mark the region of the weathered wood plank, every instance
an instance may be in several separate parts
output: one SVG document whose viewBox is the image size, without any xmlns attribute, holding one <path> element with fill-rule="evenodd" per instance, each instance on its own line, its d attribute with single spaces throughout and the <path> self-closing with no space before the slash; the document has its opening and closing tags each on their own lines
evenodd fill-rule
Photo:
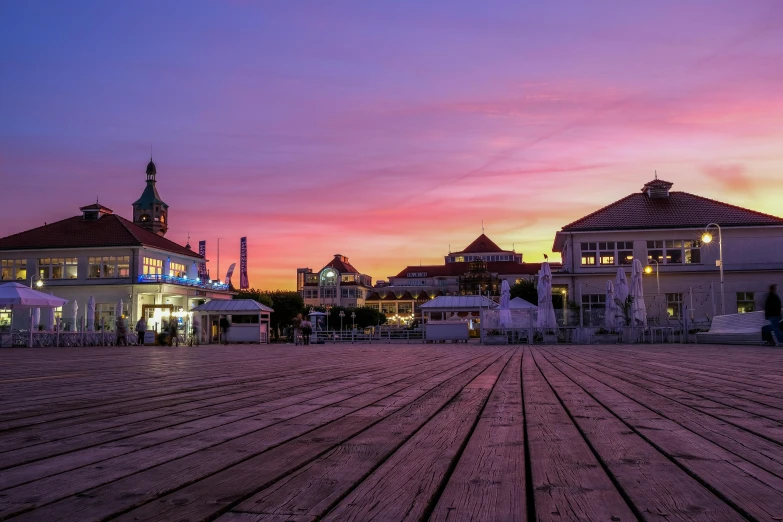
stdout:
<svg viewBox="0 0 783 522">
<path fill-rule="evenodd" d="M 538 520 L 548 521 L 577 520 L 581 521 L 634 520 L 635 516 L 604 470 L 544 379 L 533 359 L 531 351 L 526 351 L 522 364 L 523 399 L 530 457 L 536 516 Z"/>
<path fill-rule="evenodd" d="M 502 372 L 473 433 L 431 515 L 430 520 L 455 522 L 476 520 L 513 521 L 523 521 L 527 518 L 524 454 L 524 438 L 521 390 L 521 370 L 522 350 L 521 347 Z"/>
</svg>

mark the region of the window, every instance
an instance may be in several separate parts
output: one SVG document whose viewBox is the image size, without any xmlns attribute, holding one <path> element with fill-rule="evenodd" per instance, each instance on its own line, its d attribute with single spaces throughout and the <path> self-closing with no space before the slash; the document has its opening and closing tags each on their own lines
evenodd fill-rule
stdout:
<svg viewBox="0 0 783 522">
<path fill-rule="evenodd" d="M 104 256 L 100 257 L 88 257 L 88 278 L 125 278 L 130 277 L 130 256 Z"/>
<path fill-rule="evenodd" d="M 606 306 L 606 294 L 588 294 L 586 295 L 582 295 L 582 306 L 583 322 L 585 326 L 598 326 L 603 325 Z"/>
<path fill-rule="evenodd" d="M 0 260 L 0 280 L 10 281 L 11 280 L 23 280 L 27 279 L 27 259 L 12 259 L 10 260 Z"/>
<path fill-rule="evenodd" d="M 307 299 L 319 298 L 318 297 L 318 289 L 305 289 L 303 290 L 304 294 L 303 297 Z"/>
<path fill-rule="evenodd" d="M 401 314 L 411 314 L 413 311 L 413 304 L 410 302 L 401 302 L 403 303 L 398 303 L 398 313 Z"/>
<path fill-rule="evenodd" d="M 754 292 L 737 292 L 737 313 L 747 313 L 755 311 L 755 297 Z"/>
<path fill-rule="evenodd" d="M 307 274 L 305 277 L 305 282 L 308 283 L 318 283 L 318 274 Z"/>
<path fill-rule="evenodd" d="M 633 261 L 633 242 L 629 241 L 625 242 L 617 242 L 616 244 L 617 258 L 620 265 L 631 265 Z"/>
<path fill-rule="evenodd" d="M 341 282 L 347 283 L 350 282 L 355 282 L 357 277 L 353 274 L 344 274 L 342 275 L 341 276 Z"/>
<path fill-rule="evenodd" d="M 397 313 L 397 307 L 395 302 L 390 302 L 392 303 L 382 303 L 381 311 L 385 314 L 393 314 Z"/>
<path fill-rule="evenodd" d="M 366 307 L 376 310 L 376 311 L 379 310 L 380 305 L 378 304 L 380 303 L 366 303 Z"/>
<path fill-rule="evenodd" d="M 593 242 L 591 243 L 581 243 L 582 256 L 582 260 L 581 264 L 584 266 L 597 265 L 597 243 Z"/>
<path fill-rule="evenodd" d="M 43 279 L 76 279 L 77 275 L 77 258 L 42 258 L 38 260 L 39 272 L 39 276 Z"/>
<path fill-rule="evenodd" d="M 173 277 L 177 277 L 179 278 L 186 277 L 186 270 L 184 264 L 176 263 L 171 262 L 170 265 L 170 271 L 169 275 Z"/>
<path fill-rule="evenodd" d="M 336 298 L 337 296 L 337 291 L 336 287 L 322 287 L 321 290 L 321 297 L 326 298 Z"/>
<path fill-rule="evenodd" d="M 700 252 L 701 242 L 697 240 L 657 240 L 655 241 L 647 241 L 648 257 L 648 264 L 655 261 L 661 264 L 697 264 L 701 263 Z"/>
<path fill-rule="evenodd" d="M 143 275 L 162 275 L 162 270 L 163 264 L 162 260 L 152 258 L 144 257 L 143 260 Z"/>
<path fill-rule="evenodd" d="M 667 293 L 666 296 L 667 313 L 669 318 L 676 318 L 678 319 L 682 317 L 682 293 Z"/>
</svg>

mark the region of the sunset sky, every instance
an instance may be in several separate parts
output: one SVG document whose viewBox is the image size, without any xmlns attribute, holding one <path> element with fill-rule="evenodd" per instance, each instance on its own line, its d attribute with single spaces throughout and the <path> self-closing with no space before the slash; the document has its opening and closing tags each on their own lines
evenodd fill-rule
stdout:
<svg viewBox="0 0 783 522">
<path fill-rule="evenodd" d="M 523 252 L 525 261 L 540 261 L 551 249 L 556 229 L 638 189 L 658 172 L 673 188 L 783 216 L 783 2 L 779 0 L 551 1 L 365 1 L 32 1 L 0 2 L 0 237 L 68 217 L 96 199 L 127 218 L 144 187 L 144 171 L 152 147 L 161 197 L 170 205 L 170 239 L 182 243 L 206 239 L 214 277 L 217 237 L 221 239 L 221 272 L 238 259 L 240 236 L 249 236 L 251 286 L 294 289 L 296 267 L 320 268 L 338 252 L 363 272 L 382 280 L 407 265 L 441 263 L 449 248 L 462 249 L 484 230 L 501 246 Z"/>
</svg>

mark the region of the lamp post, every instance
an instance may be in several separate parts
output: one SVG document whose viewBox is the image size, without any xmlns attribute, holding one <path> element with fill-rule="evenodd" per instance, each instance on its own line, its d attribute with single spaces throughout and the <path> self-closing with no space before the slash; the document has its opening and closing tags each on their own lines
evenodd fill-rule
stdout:
<svg viewBox="0 0 783 522">
<path fill-rule="evenodd" d="M 703 243 L 708 244 L 713 241 L 713 235 L 707 230 L 711 227 L 717 227 L 718 233 L 719 258 L 716 262 L 719 268 L 720 274 L 721 296 L 721 314 L 726 315 L 725 307 L 724 276 L 722 250 L 722 232 L 720 226 L 716 223 L 709 223 L 706 227 L 701 239 Z"/>
<path fill-rule="evenodd" d="M 352 321 L 352 329 L 355 330 L 355 318 L 356 316 L 355 311 L 352 311 L 351 315 Z"/>
<path fill-rule="evenodd" d="M 30 286 L 31 290 L 35 285 L 35 288 L 41 288 L 44 286 L 44 282 L 42 278 L 34 276 L 31 276 L 30 282 Z"/>
<path fill-rule="evenodd" d="M 345 315 L 343 310 L 342 309 L 339 313 L 340 321 L 340 330 L 342 334 L 343 326 L 343 319 Z"/>
<path fill-rule="evenodd" d="M 655 263 L 656 284 L 657 286 L 657 293 L 660 294 L 659 275 L 659 262 L 656 260 L 651 258 L 650 261 L 654 263 Z M 647 274 L 651 274 L 652 272 L 652 266 L 648 265 L 647 265 L 643 271 Z"/>
</svg>

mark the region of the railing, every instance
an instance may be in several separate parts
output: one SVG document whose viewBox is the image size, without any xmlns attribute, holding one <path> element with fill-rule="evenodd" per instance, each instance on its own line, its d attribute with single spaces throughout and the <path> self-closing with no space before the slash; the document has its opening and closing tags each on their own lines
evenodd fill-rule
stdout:
<svg viewBox="0 0 783 522">
<path fill-rule="evenodd" d="M 420 342 L 424 341 L 424 331 L 417 329 L 413 330 L 405 328 L 397 329 L 393 328 L 377 330 L 373 333 L 365 333 L 362 331 L 340 330 L 330 331 L 318 331 L 313 333 L 311 339 L 311 343 L 351 343 L 382 342 L 386 343 L 399 342 Z"/>
<path fill-rule="evenodd" d="M 218 290 L 229 290 L 229 285 L 215 282 L 213 283 L 204 283 L 197 279 L 190 279 L 186 277 L 179 277 L 155 274 L 143 274 L 138 277 L 138 283 L 163 283 L 194 287 L 205 289 Z"/>
</svg>

